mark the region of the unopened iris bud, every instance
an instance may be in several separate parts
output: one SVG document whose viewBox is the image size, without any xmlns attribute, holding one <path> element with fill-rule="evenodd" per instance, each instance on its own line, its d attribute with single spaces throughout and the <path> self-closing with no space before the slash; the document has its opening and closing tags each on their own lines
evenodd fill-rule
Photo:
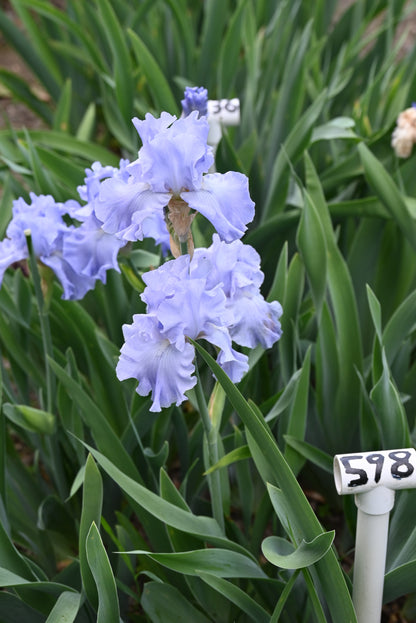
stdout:
<svg viewBox="0 0 416 623">
<path fill-rule="evenodd" d="M 198 111 L 199 117 L 203 116 L 207 116 L 208 112 L 208 94 L 207 90 L 203 87 L 186 87 L 184 94 L 184 98 L 181 102 L 184 116 L 190 115 L 194 111 Z"/>
</svg>

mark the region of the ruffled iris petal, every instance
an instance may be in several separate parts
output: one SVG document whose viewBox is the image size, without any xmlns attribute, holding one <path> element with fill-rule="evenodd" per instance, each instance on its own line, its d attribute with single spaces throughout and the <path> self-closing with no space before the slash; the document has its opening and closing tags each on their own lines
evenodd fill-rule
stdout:
<svg viewBox="0 0 416 623">
<path fill-rule="evenodd" d="M 176 119 L 176 117 L 167 112 L 163 111 L 159 118 L 155 118 L 151 113 L 146 113 L 144 120 L 140 120 L 136 117 L 132 119 L 133 124 L 137 131 L 142 141 L 143 145 L 147 143 L 155 137 L 160 132 L 167 129 Z"/>
<path fill-rule="evenodd" d="M 100 226 L 100 224 L 93 216 L 78 228 L 74 228 L 64 237 L 63 244 L 63 254 L 66 260 L 76 272 L 85 276 L 100 280 L 105 284 L 107 270 L 112 269 L 120 271 L 117 260 L 117 256 L 120 248 L 124 246 L 126 242 L 104 232 Z"/>
<path fill-rule="evenodd" d="M 28 257 L 28 252 L 26 240 L 21 240 L 17 241 L 11 240 L 7 239 L 0 242 L 0 285 L 1 285 L 5 272 L 9 266 L 15 262 L 19 261 Z"/>
<path fill-rule="evenodd" d="M 170 192 L 174 194 L 178 194 L 185 189 L 193 190 L 201 187 L 203 174 L 208 171 L 213 162 L 213 154 L 207 144 L 207 139 L 209 127 L 205 118 L 198 119 L 198 113 L 194 112 L 189 117 L 175 121 L 169 128 L 154 135 L 151 140 L 145 142 L 139 152 L 139 158 L 134 165 L 134 173 L 147 181 L 154 192 Z"/>
<path fill-rule="evenodd" d="M 151 315 L 138 314 L 133 317 L 133 325 L 123 325 L 123 332 L 125 340 L 116 370 L 117 375 L 120 380 L 134 378 L 138 380 L 138 385 L 136 390 L 139 395 L 145 396 L 152 392 L 152 402 L 151 411 L 158 411 L 174 403 L 178 405 L 187 399 L 184 393 L 196 385 L 196 378 L 193 374 L 194 370 L 194 349 L 187 341 L 180 350 L 161 333 L 159 323 L 156 317 Z"/>
<path fill-rule="evenodd" d="M 279 302 L 275 301 L 268 304 L 260 294 L 256 295 L 246 296 L 243 294 L 233 300 L 233 307 L 235 323 L 230 329 L 230 334 L 233 340 L 238 344 L 252 348 L 260 344 L 265 349 L 269 348 L 281 337 L 282 333 L 281 325 L 279 320 L 282 314 L 282 308 Z"/>
<path fill-rule="evenodd" d="M 111 178 L 104 181 L 101 185 L 99 199 L 95 206 L 95 213 L 98 219 L 103 223 L 102 228 L 107 232 L 127 241 L 142 240 L 144 236 L 143 229 L 143 222 L 147 219 L 156 217 L 163 220 L 163 208 L 168 202 L 171 195 L 151 192 L 146 183 L 138 182 L 127 183 L 117 178 Z"/>
<path fill-rule="evenodd" d="M 66 300 L 79 300 L 83 298 L 87 292 L 94 288 L 96 282 L 95 278 L 86 276 L 76 272 L 65 259 L 60 251 L 56 251 L 55 253 L 49 256 L 40 258 L 43 263 L 51 268 L 58 278 L 63 288 L 63 294 L 62 298 Z"/>
<path fill-rule="evenodd" d="M 237 383 L 240 381 L 249 368 L 248 357 L 234 349 L 230 349 L 230 351 L 219 351 L 217 358 L 217 362 L 230 378 L 232 382 Z"/>
<path fill-rule="evenodd" d="M 229 242 L 241 238 L 247 229 L 247 224 L 254 219 L 254 202 L 250 199 L 247 177 L 237 172 L 228 172 L 224 174 L 217 173 L 204 175 L 201 188 L 190 192 L 181 192 L 181 198 L 188 203 L 191 208 L 199 212 L 208 219 L 215 228 L 222 240 Z"/>
</svg>

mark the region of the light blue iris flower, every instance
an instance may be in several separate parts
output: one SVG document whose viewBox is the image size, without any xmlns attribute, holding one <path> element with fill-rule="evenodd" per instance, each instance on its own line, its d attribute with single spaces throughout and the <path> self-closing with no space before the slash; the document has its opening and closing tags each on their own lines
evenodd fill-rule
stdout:
<svg viewBox="0 0 416 623">
<path fill-rule="evenodd" d="M 281 337 L 281 328 L 279 320 L 282 310 L 278 302 L 267 303 L 262 296 L 259 289 L 263 279 L 259 266 L 259 257 L 255 250 L 239 241 L 229 244 L 222 242 L 216 234 L 210 249 L 197 249 L 192 259 L 187 254 L 166 263 L 159 268 L 142 276 L 146 286 L 141 298 L 147 304 L 147 313 L 134 315 L 132 325 L 124 325 L 123 330 L 125 340 L 117 367 L 117 375 L 120 380 L 135 378 L 138 382 L 137 392 L 141 395 L 152 393 L 152 411 L 158 411 L 174 403 L 180 405 L 186 398 L 185 392 L 195 386 L 194 363 L 195 351 L 187 338 L 207 340 L 215 346 L 218 352 L 217 361 L 233 382 L 239 382 L 248 368 L 248 357 L 233 348 L 232 343 L 253 347 L 260 344 L 267 349 Z"/>
<path fill-rule="evenodd" d="M 158 119 L 148 113 L 143 121 L 134 118 L 133 122 L 142 140 L 142 146 L 138 154 L 138 159 L 126 167 L 130 177 L 126 180 L 113 177 L 101 183 L 99 202 L 96 207 L 96 215 L 103 223 L 103 229 L 127 240 L 141 240 L 150 226 L 149 221 L 155 220 L 159 223 L 165 214 L 181 242 L 186 241 L 192 219 L 196 213 L 200 213 L 210 221 L 223 241 L 229 242 L 241 238 L 254 216 L 254 204 L 250 197 L 247 177 L 238 172 L 206 174 L 213 163 L 212 149 L 206 144 L 209 128 L 206 118 L 199 118 L 195 110 L 189 116 L 178 119 L 165 112 Z"/>
<path fill-rule="evenodd" d="M 71 200 L 65 203 L 56 202 L 52 196 L 31 194 L 29 205 L 22 197 L 13 202 L 12 219 L 6 231 L 6 237 L 0 244 L 0 285 L 5 271 L 11 264 L 28 258 L 28 250 L 26 234 L 30 234 L 35 255 L 43 264 L 50 267 L 59 279 L 63 288 L 63 298 L 74 300 L 83 298 L 87 292 L 94 287 L 97 279 L 105 283 L 107 270 L 112 268 L 119 271 L 117 260 L 118 251 L 125 242 L 107 234 L 101 229 L 101 225 L 89 207 L 81 206 L 78 202 Z M 77 225 L 73 224 L 68 225 L 64 219 L 65 214 L 83 221 Z"/>
</svg>

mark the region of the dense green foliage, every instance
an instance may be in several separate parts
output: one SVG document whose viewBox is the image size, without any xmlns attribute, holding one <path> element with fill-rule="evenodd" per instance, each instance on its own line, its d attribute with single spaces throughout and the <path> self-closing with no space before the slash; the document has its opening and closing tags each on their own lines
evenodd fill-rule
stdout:
<svg viewBox="0 0 416 623">
<path fill-rule="evenodd" d="M 204 85 L 212 98 L 240 98 L 241 124 L 225 130 L 216 158 L 217 171 L 238 170 L 248 175 L 257 215 L 244 240 L 259 251 L 265 276 L 263 294 L 283 304 L 283 338 L 270 352 L 252 351 L 250 372 L 236 388 L 199 346 L 200 371 L 221 461 L 208 472 L 207 450 L 195 391 L 184 408 L 172 407 L 159 414 L 149 413 L 150 399 L 136 395 L 133 381 L 118 382 L 114 370 L 122 341 L 121 326 L 144 307 L 139 297 L 142 273 L 160 262 L 159 252 L 146 241 L 121 258 L 122 274 L 113 273 L 81 302 L 62 301 L 59 285 L 50 286 L 46 300 L 34 286 L 37 270 L 8 270 L 0 292 L 1 399 L 0 471 L 0 620 L 5 623 L 69 621 L 191 623 L 353 621 L 350 554 L 354 544 L 355 509 L 352 497 L 338 498 L 332 481 L 333 453 L 409 447 L 415 442 L 416 376 L 416 180 L 413 157 L 398 161 L 389 143 L 398 113 L 411 105 L 416 89 L 416 47 L 402 55 L 398 25 L 405 24 L 409 5 L 402 0 L 361 0 L 339 15 L 336 0 L 136 0 L 66 0 L 64 10 L 45 0 L 11 0 L 12 12 L 0 9 L 0 30 L 4 39 L 21 55 L 37 80 L 37 89 L 6 69 L 0 69 L 1 84 L 39 116 L 45 126 L 39 130 L 8 128 L 0 131 L 0 234 L 3 238 L 14 199 L 34 191 L 65 200 L 75 195 L 92 161 L 116 165 L 121 157 L 135 158 L 140 144 L 130 119 L 165 110 L 178 115 L 185 85 Z M 415 612 L 416 535 L 413 491 L 399 493 L 392 516 L 385 583 L 385 603 L 407 594 L 404 610 L 411 619 Z M 214 513 L 209 494 L 215 480 L 222 494 Z M 199 244 L 209 242 L 209 231 L 197 231 Z"/>
</svg>

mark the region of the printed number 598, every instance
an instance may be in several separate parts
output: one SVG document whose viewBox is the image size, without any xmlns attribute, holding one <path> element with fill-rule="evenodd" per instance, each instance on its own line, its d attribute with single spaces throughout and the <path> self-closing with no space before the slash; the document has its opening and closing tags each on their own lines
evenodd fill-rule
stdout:
<svg viewBox="0 0 416 623">
<path fill-rule="evenodd" d="M 390 466 L 390 474 L 392 478 L 397 479 L 408 478 L 414 471 L 414 467 L 409 460 L 411 453 L 406 450 L 392 451 L 387 453 L 387 456 L 392 462 Z M 344 467 L 346 474 L 356 475 L 358 477 L 348 482 L 348 487 L 356 487 L 366 485 L 369 479 L 366 469 L 363 468 L 363 455 L 351 455 L 349 456 L 341 457 L 341 461 Z M 381 477 L 385 461 L 386 455 L 382 453 L 373 453 L 365 456 L 365 461 L 371 465 L 375 465 L 374 482 L 378 483 Z M 356 460 L 361 460 L 361 467 L 353 467 L 351 463 Z"/>
</svg>

